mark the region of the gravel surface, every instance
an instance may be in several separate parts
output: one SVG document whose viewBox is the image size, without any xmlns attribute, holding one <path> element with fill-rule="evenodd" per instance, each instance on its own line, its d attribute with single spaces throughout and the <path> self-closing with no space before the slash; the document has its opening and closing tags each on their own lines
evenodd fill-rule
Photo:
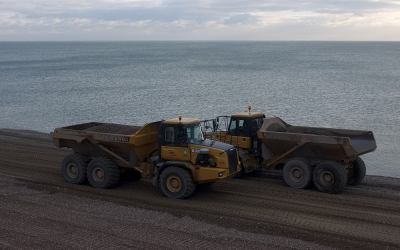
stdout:
<svg viewBox="0 0 400 250">
<path fill-rule="evenodd" d="M 61 176 L 60 167 L 63 158 L 72 151 L 56 148 L 47 134 L 31 131 L 2 130 L 0 136 L 0 249 L 189 249 L 400 249 L 400 179 L 368 175 L 359 186 L 346 188 L 344 193 L 337 195 L 324 194 L 313 189 L 297 190 L 286 186 L 279 171 L 254 173 L 242 179 L 227 179 L 216 183 L 212 189 L 199 189 L 187 200 L 176 200 L 163 197 L 158 189 L 153 187 L 150 180 L 133 181 L 127 176 L 123 176 L 119 184 L 113 189 L 96 189 L 87 184 L 77 185 L 66 183 Z"/>
</svg>

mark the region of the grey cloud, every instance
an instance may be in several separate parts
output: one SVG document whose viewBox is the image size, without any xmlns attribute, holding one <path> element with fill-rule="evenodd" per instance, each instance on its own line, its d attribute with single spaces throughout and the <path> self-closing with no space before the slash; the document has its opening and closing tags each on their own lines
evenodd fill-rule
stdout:
<svg viewBox="0 0 400 250">
<path fill-rule="evenodd" d="M 97 20 L 115 21 L 120 20 L 139 21 L 148 20 L 166 22 L 172 22 L 178 20 L 195 20 L 200 22 L 215 18 L 218 14 L 212 13 L 193 12 L 193 11 L 180 8 L 160 7 L 155 8 L 143 8 L 113 9 L 109 10 L 101 9 L 93 9 L 81 11 L 80 10 L 74 11 L 69 10 L 56 13 L 36 12 L 24 13 L 22 14 L 28 18 L 41 18 L 45 17 L 52 18 L 85 18 Z"/>
<path fill-rule="evenodd" d="M 372 23 L 385 23 L 377 19 L 384 15 L 385 11 L 390 15 L 384 27 L 388 30 L 398 27 L 398 21 L 393 16 L 396 11 L 400 11 L 400 5 L 394 1 L 384 0 L 375 1 L 369 0 L 270 0 L 266 1 L 244 0 L 215 0 L 211 1 L 197 0 L 168 0 L 156 3 L 129 1 L 117 2 L 84 0 L 86 1 L 71 0 L 60 2 L 48 0 L 20 0 L 16 2 L 9 0 L 0 0 L 0 37 L 5 37 L 10 34 L 39 33 L 45 36 L 51 34 L 62 35 L 66 37 L 71 34 L 94 39 L 94 34 L 103 37 L 105 32 L 113 32 L 122 39 L 150 39 L 199 39 L 224 38 L 241 39 L 283 39 L 287 37 L 293 39 L 302 39 L 305 32 L 298 32 L 300 28 L 311 33 L 307 36 L 311 39 L 316 39 L 322 36 L 332 38 L 330 35 L 333 27 L 340 31 L 341 25 L 335 26 L 340 21 L 353 16 L 358 17 L 366 17 L 361 20 L 368 25 Z M 350 30 L 361 30 L 349 22 L 345 26 Z M 380 13 L 374 17 L 371 13 Z M 140 23 L 134 23 L 140 21 L 149 21 Z M 234 24 L 241 24 L 239 28 Z M 295 36 L 296 31 L 300 36 Z"/>
<path fill-rule="evenodd" d="M 225 19 L 223 23 L 227 25 L 242 23 L 242 24 L 250 22 L 252 20 L 256 20 L 258 19 L 249 14 L 237 14 Z"/>
<path fill-rule="evenodd" d="M 41 18 L 45 17 L 54 18 L 85 18 L 97 20 L 127 20 L 136 21 L 149 20 L 165 22 L 172 22 L 176 20 L 192 20 L 200 23 L 208 21 L 224 20 L 224 24 L 244 23 L 244 22 L 256 19 L 249 14 L 240 14 L 232 15 L 232 13 L 271 12 L 284 11 L 303 12 L 305 11 L 319 13 L 352 13 L 356 15 L 360 15 L 381 9 L 400 8 L 391 1 L 377 1 L 359 0 L 355 1 L 333 0 L 316 0 L 312 1 L 300 0 L 272 0 L 268 1 L 242 0 L 225 0 L 205 2 L 199 1 L 188 1 L 167 1 L 162 5 L 150 8 L 146 6 L 134 7 L 125 6 L 123 3 L 116 3 L 108 8 L 104 7 L 82 8 L 78 6 L 74 10 L 69 4 L 67 8 L 54 9 L 57 7 L 52 5 L 52 11 L 45 11 L 46 8 L 30 8 L 14 10 L 22 16 L 30 18 Z M 94 4 L 91 6 L 98 6 Z"/>
<path fill-rule="evenodd" d="M 262 12 L 291 11 L 299 12 L 302 11 L 307 11 L 319 13 L 350 13 L 354 12 L 358 13 L 363 12 L 368 12 L 394 8 L 399 8 L 399 5 L 390 0 L 382 0 L 378 1 L 362 0 L 353 1 L 345 0 L 315 0 L 311 1 L 307 0 L 276 0 L 264 1 L 252 0 L 244 1 L 240 0 L 234 1 L 225 0 L 227 1 L 214 1 L 209 5 L 205 7 L 205 8 L 223 12 L 241 12 L 245 13 L 261 11 Z"/>
</svg>

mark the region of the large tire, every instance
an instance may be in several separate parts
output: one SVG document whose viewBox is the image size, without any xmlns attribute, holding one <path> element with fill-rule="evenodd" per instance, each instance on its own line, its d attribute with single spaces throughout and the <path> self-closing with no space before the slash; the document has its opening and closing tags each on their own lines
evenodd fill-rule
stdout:
<svg viewBox="0 0 400 250">
<path fill-rule="evenodd" d="M 91 185 L 96 188 L 104 188 L 104 189 L 113 187 L 119 182 L 120 174 L 119 169 L 116 163 L 112 159 L 104 158 L 95 158 L 89 163 L 88 168 L 88 175 L 87 173 L 88 180 Z"/>
<path fill-rule="evenodd" d="M 196 185 L 194 182 L 190 171 L 186 169 L 178 167 L 172 166 L 167 168 L 161 173 L 160 180 L 160 187 L 162 192 L 167 196 L 171 198 L 180 199 L 184 199 L 190 196 L 195 191 Z"/>
<path fill-rule="evenodd" d="M 347 174 L 346 170 L 343 165 L 337 162 L 331 161 L 326 161 L 319 164 L 314 170 L 313 178 L 314 184 L 317 189 L 322 192 L 329 193 L 340 193 L 344 191 L 347 181 Z"/>
<path fill-rule="evenodd" d="M 87 162 L 86 157 L 82 154 L 78 153 L 74 153 L 65 157 L 61 165 L 61 171 L 64 178 L 67 182 L 74 184 L 80 184 L 84 183 L 87 179 Z"/>
<path fill-rule="evenodd" d="M 364 178 L 366 174 L 366 167 L 364 161 L 359 157 L 357 157 L 355 161 L 352 164 L 352 168 L 349 169 L 348 175 L 348 179 L 347 184 L 355 186 L 361 183 L 361 182 Z"/>
<path fill-rule="evenodd" d="M 313 169 L 311 165 L 307 159 L 301 158 L 294 158 L 286 163 L 284 166 L 283 171 L 284 178 L 287 184 L 291 187 L 300 189 L 309 187 L 311 185 L 313 177 Z"/>
</svg>

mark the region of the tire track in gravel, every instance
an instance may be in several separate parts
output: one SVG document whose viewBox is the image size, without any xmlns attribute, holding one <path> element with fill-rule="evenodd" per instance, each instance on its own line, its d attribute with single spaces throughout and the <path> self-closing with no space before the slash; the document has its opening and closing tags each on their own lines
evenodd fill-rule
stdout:
<svg viewBox="0 0 400 250">
<path fill-rule="evenodd" d="M 189 248 L 200 249 L 240 249 L 244 245 L 249 245 L 251 249 L 260 249 L 268 245 L 272 249 L 290 249 L 287 239 L 280 237 L 274 237 L 268 236 L 262 237 L 258 234 L 247 234 L 243 236 L 236 236 L 240 231 L 222 228 L 218 226 L 197 221 L 187 216 L 177 217 L 167 213 L 140 209 L 130 206 L 122 206 L 116 203 L 73 196 L 66 193 L 49 193 L 45 190 L 39 191 L 25 187 L 23 182 L 14 181 L 10 184 L 4 184 L 11 180 L 0 176 L 2 187 L 0 194 L 3 201 L 0 205 L 0 213 L 5 216 L 0 226 L 0 246 L 13 246 L 19 249 L 26 249 L 37 248 L 46 249 L 50 246 L 57 246 L 57 249 L 79 249 L 86 248 L 95 249 L 99 248 L 104 249 L 114 248 L 125 249 L 133 247 L 137 249 L 145 248 L 160 249 L 185 249 Z M 319 246 L 298 240 L 293 240 L 296 244 L 316 247 Z M 21 239 L 17 242 L 13 242 L 16 238 Z M 22 188 L 16 189 L 19 184 Z"/>
</svg>

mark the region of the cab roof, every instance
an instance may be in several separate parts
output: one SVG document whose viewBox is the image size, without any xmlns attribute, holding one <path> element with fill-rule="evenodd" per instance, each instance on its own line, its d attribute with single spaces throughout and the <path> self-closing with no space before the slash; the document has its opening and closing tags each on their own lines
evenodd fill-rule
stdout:
<svg viewBox="0 0 400 250">
<path fill-rule="evenodd" d="M 195 123 L 199 123 L 200 121 L 199 119 L 195 118 L 181 118 L 181 120 L 178 119 L 180 118 L 172 118 L 174 119 L 165 120 L 164 119 L 163 124 L 181 124 L 186 125 Z"/>
<path fill-rule="evenodd" d="M 232 115 L 232 117 L 239 117 L 250 118 L 255 117 L 264 116 L 264 113 L 260 112 L 253 112 L 249 111 L 251 112 L 243 112 L 237 113 Z"/>
</svg>

